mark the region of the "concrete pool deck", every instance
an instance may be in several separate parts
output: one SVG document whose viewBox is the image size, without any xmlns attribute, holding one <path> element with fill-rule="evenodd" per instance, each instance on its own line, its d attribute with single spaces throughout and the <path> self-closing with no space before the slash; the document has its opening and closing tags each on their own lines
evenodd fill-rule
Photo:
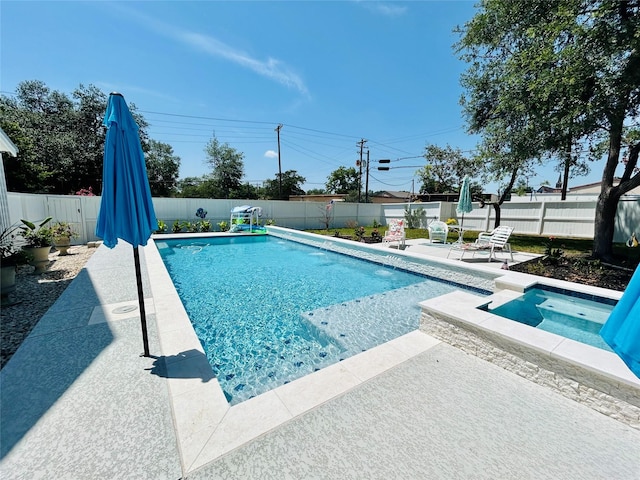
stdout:
<svg viewBox="0 0 640 480">
<path fill-rule="evenodd" d="M 211 430 L 198 429 L 199 415 L 207 412 L 193 394 L 200 387 L 211 395 L 208 404 L 216 403 L 211 370 L 170 368 L 198 355 L 175 339 L 174 354 L 167 354 L 161 331 L 176 332 L 157 316 L 166 314 L 172 303 L 171 292 L 158 290 L 153 263 L 145 266 L 143 276 L 147 306 L 152 359 L 138 356 L 143 349 L 137 312 L 113 313 L 119 307 L 137 304 L 132 250 L 126 243 L 111 251 L 101 246 L 1 372 L 1 474 L 3 478 L 369 478 L 593 478 L 637 479 L 640 468 L 640 432 L 418 331 L 365 353 L 366 357 L 348 359 L 327 370 L 332 391 L 320 388 L 312 375 L 286 385 L 291 398 L 287 402 L 285 390 L 252 400 L 224 410 L 222 420 Z M 180 423 L 186 421 L 206 437 L 187 443 L 180 438 Z M 219 456 L 210 448 L 217 434 L 225 441 Z M 268 427 L 244 442 L 243 437 L 260 423 Z M 154 253 L 144 248 L 143 261 Z"/>
</svg>

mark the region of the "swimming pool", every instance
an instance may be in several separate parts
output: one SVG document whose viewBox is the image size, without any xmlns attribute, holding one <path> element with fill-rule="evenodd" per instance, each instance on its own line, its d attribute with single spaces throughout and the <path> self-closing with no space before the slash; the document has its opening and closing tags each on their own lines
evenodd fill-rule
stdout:
<svg viewBox="0 0 640 480">
<path fill-rule="evenodd" d="M 158 249 L 199 339 L 229 403 L 238 403 L 409 332 L 418 329 L 420 315 L 419 302 L 463 287 L 456 283 L 439 281 L 378 263 L 363 260 L 268 235 L 257 237 L 230 236 L 156 241 Z"/>
<path fill-rule="evenodd" d="M 576 292 L 567 292 L 555 290 L 549 287 L 528 288 L 522 296 L 492 309 L 488 306 L 491 313 L 543 330 L 605 350 L 612 351 L 600 336 L 599 332 L 614 307 L 616 301 L 591 295 L 581 295 Z"/>
</svg>

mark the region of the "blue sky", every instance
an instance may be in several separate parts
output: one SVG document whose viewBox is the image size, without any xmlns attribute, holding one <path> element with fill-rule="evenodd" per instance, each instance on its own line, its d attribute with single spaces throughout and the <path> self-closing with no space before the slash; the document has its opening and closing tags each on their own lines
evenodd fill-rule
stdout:
<svg viewBox="0 0 640 480">
<path fill-rule="evenodd" d="M 276 176 L 278 169 L 276 127 L 281 124 L 281 171 L 295 170 L 308 180 L 303 189 L 323 188 L 329 173 L 341 166 L 353 167 L 359 156 L 358 140 L 366 138 L 371 162 L 369 185 L 370 190 L 411 190 L 416 167 L 426 164 L 422 155 L 427 142 L 472 151 L 478 139 L 467 134 L 458 101 L 462 92 L 458 79 L 466 66 L 451 49 L 457 38 L 452 29 L 472 18 L 476 10 L 472 1 L 288 1 L 40 2 L 3 0 L 0 6 L 0 92 L 11 93 L 20 81 L 42 80 L 52 89 L 70 93 L 80 84 L 94 84 L 106 93 L 119 90 L 128 102 L 135 104 L 151 125 L 149 132 L 151 138 L 170 144 L 181 159 L 180 178 L 210 173 L 203 148 L 213 135 L 245 155 L 245 180 L 255 184 Z M 546 179 L 554 185 L 559 175 L 550 164 L 528 181 L 535 187 Z M 591 175 L 572 180 L 569 185 L 599 181 L 602 171 L 600 165 L 593 165 Z M 391 171 L 377 171 L 378 159 L 393 159 Z M 488 185 L 486 192 L 496 192 L 497 185 Z"/>
</svg>

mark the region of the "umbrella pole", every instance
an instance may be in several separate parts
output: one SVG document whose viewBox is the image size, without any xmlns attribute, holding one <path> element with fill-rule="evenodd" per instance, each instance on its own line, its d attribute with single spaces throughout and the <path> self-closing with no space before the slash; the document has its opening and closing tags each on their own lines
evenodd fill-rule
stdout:
<svg viewBox="0 0 640 480">
<path fill-rule="evenodd" d="M 458 243 L 463 243 L 463 232 L 464 216 L 464 212 L 462 215 L 461 223 L 459 229 L 459 236 Z"/>
<path fill-rule="evenodd" d="M 137 246 L 133 248 L 135 269 L 136 273 L 136 278 L 138 297 L 140 312 L 142 333 L 144 349 L 144 357 L 150 357 L 147 329 L 145 307 L 144 304 L 144 295 L 143 290 L 138 247 Z"/>
</svg>

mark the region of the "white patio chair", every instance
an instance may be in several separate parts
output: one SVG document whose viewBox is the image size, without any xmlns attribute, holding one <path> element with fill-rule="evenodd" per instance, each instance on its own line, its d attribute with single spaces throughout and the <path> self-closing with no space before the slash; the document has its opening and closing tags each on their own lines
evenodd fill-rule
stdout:
<svg viewBox="0 0 640 480">
<path fill-rule="evenodd" d="M 473 243 L 453 243 L 446 258 L 454 251 L 460 251 L 460 256 L 459 260 L 462 260 L 466 252 L 472 252 L 474 257 L 476 253 L 488 253 L 488 262 L 495 258 L 497 260 L 495 255 L 496 251 L 508 252 L 512 261 L 514 260 L 511 248 L 508 241 L 514 227 L 506 226 L 499 226 L 491 232 L 482 232 L 478 235 L 478 239 Z"/>
<path fill-rule="evenodd" d="M 434 243 L 436 241 L 442 242 L 443 244 L 447 242 L 448 231 L 449 229 L 448 225 L 444 222 L 440 221 L 432 221 L 428 226 L 429 237 L 430 243 Z"/>
</svg>

